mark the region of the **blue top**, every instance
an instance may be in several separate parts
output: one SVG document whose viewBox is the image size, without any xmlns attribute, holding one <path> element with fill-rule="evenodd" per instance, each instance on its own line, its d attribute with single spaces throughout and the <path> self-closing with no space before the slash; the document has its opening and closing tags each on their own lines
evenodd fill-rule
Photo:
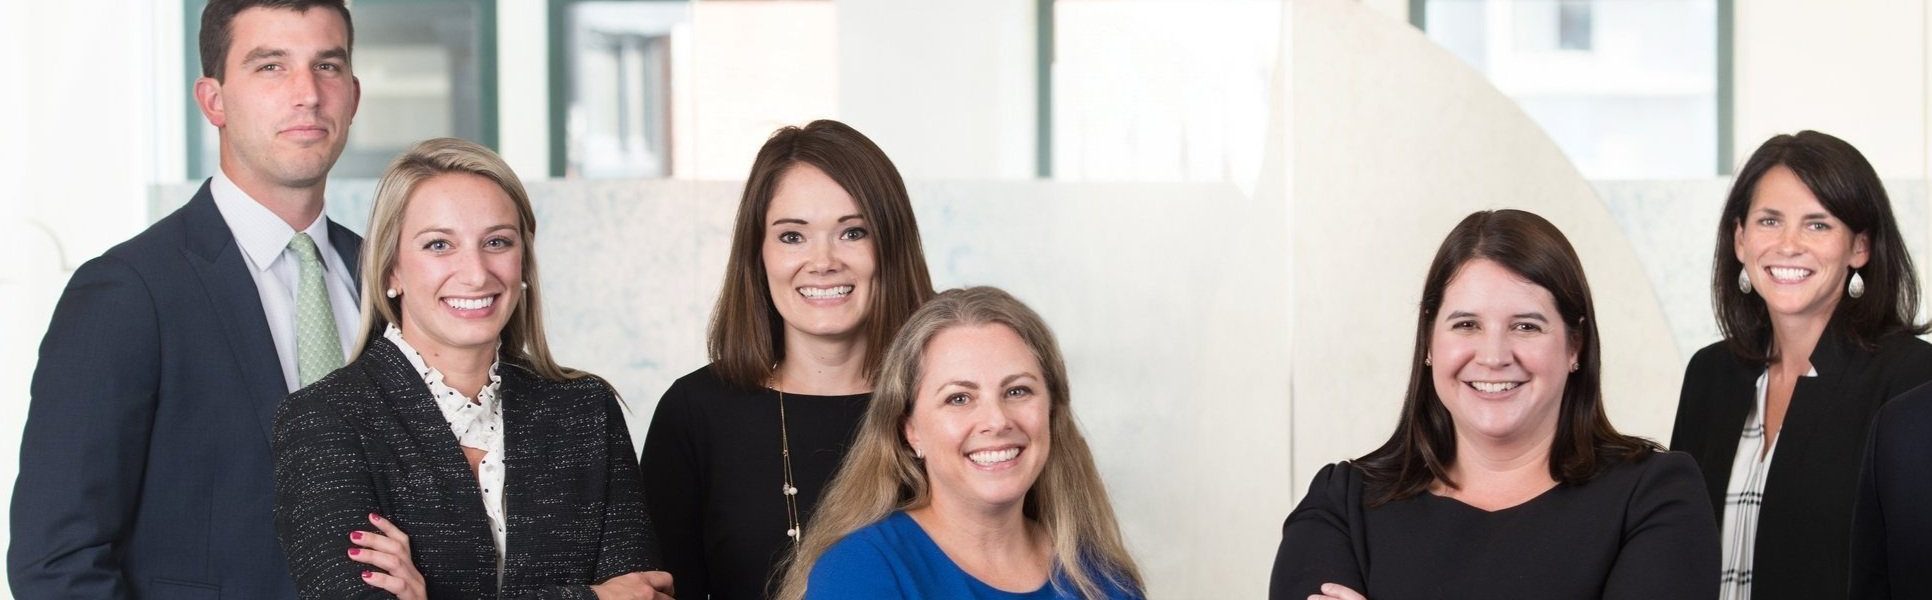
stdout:
<svg viewBox="0 0 1932 600">
<path fill-rule="evenodd" d="M 986 600 L 1078 600 L 1077 591 L 1056 569 L 1052 581 L 1031 592 L 1015 593 L 1000 590 L 983 583 L 953 563 L 915 520 L 900 510 L 878 522 L 853 532 L 833 545 L 818 559 L 810 574 L 806 596 L 808 600 L 827 599 L 946 598 Z M 1106 599 L 1137 600 L 1142 596 L 1103 582 Z"/>
</svg>

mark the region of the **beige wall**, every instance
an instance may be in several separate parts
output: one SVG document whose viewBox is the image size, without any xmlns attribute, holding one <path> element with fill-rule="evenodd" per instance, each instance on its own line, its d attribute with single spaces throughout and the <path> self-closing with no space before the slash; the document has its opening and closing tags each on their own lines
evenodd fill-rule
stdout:
<svg viewBox="0 0 1932 600">
<path fill-rule="evenodd" d="M 1025 179 L 1034 174 L 1036 93 L 1034 0 L 841 0 L 838 4 L 838 115 L 889 151 L 898 167 L 909 176 L 939 179 Z"/>
<path fill-rule="evenodd" d="M 1735 157 L 1739 164 L 1770 135 L 1814 128 L 1845 139 L 1863 151 L 1882 177 L 1919 179 L 1928 176 L 1928 157 L 1932 150 L 1932 136 L 1928 136 L 1928 77 L 1932 77 L 1932 54 L 1927 41 L 1932 22 L 1925 3 L 1911 0 L 1738 0 L 1735 4 Z"/>
</svg>

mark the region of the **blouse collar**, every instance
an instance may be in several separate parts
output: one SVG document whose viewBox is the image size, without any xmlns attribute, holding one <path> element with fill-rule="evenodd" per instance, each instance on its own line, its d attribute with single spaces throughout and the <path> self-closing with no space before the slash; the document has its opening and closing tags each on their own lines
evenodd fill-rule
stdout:
<svg viewBox="0 0 1932 600">
<path fill-rule="evenodd" d="M 492 416 L 502 414 L 497 398 L 501 383 L 499 368 L 501 364 L 499 343 L 499 359 L 493 362 L 489 370 L 489 380 L 473 400 L 445 383 L 443 373 L 426 363 L 420 354 L 403 337 L 399 328 L 392 322 L 385 327 L 384 337 L 397 347 L 422 379 L 461 445 L 482 449 L 488 447 L 483 439 L 486 434 L 495 432 L 489 427 Z"/>
</svg>

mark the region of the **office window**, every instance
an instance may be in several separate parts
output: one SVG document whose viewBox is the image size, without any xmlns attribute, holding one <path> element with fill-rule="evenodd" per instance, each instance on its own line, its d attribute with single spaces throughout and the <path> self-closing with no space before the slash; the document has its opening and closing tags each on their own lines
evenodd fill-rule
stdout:
<svg viewBox="0 0 1932 600">
<path fill-rule="evenodd" d="M 1658 179 L 1711 177 L 1726 170 L 1720 151 L 1720 96 L 1717 0 L 1426 0 L 1419 20 L 1429 37 L 1484 74 L 1548 132 L 1586 177 L 1594 179 Z"/>
<path fill-rule="evenodd" d="M 691 3 L 684 1 L 569 1 L 553 11 L 553 63 L 562 67 L 561 89 L 552 90 L 561 109 L 552 134 L 561 145 L 552 145 L 563 176 L 597 178 L 624 177 L 668 177 L 672 172 L 672 83 L 674 43 L 690 33 Z"/>
<path fill-rule="evenodd" d="M 1058 0 L 1053 2 L 1050 98 L 1051 178 L 1074 181 L 1230 181 L 1251 187 L 1259 172 L 1268 124 L 1271 79 L 1279 56 L 1282 3 L 1274 0 L 1150 0 L 1134 2 L 1103 0 Z"/>
</svg>

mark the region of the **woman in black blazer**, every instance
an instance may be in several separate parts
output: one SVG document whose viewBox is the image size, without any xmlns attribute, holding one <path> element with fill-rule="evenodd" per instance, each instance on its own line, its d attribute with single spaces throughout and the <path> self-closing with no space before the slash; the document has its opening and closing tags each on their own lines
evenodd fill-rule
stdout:
<svg viewBox="0 0 1932 600">
<path fill-rule="evenodd" d="M 1698 351 L 1688 365 L 1670 445 L 1698 460 L 1722 531 L 1723 598 L 1801 598 L 1846 596 L 1851 522 L 1860 461 L 1874 414 L 1888 400 L 1932 378 L 1932 346 L 1913 336 L 1926 330 L 1917 320 L 1918 288 L 1913 268 L 1880 181 L 1866 159 L 1846 142 L 1815 131 L 1773 137 L 1761 146 L 1739 172 L 1720 220 L 1713 272 L 1714 305 L 1724 340 Z"/>
<path fill-rule="evenodd" d="M 657 571 L 657 549 L 643 500 L 641 477 L 613 389 L 595 376 L 556 365 L 543 338 L 533 243 L 536 224 L 526 192 L 509 168 L 489 150 L 469 142 L 445 138 L 422 142 L 394 161 L 379 184 L 362 265 L 364 333 L 354 362 L 290 396 L 280 409 L 274 435 L 277 531 L 303 598 L 664 598 L 670 591 L 669 575 Z"/>
</svg>

